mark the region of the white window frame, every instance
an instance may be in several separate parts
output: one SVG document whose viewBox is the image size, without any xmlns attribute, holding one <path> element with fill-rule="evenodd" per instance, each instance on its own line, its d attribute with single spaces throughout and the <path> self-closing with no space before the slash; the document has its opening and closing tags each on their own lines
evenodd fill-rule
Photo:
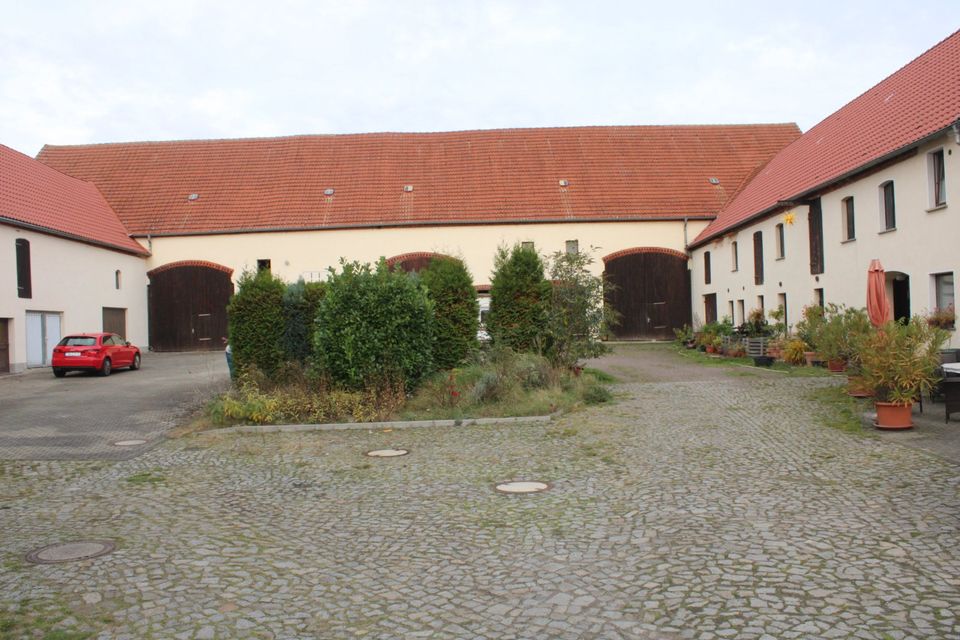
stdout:
<svg viewBox="0 0 960 640">
<path fill-rule="evenodd" d="M 927 152 L 928 195 L 929 205 L 929 210 L 939 209 L 947 205 L 946 173 L 945 164 L 946 155 L 943 147 Z M 937 178 L 940 173 L 940 190 L 942 193 L 942 200 L 938 201 Z M 939 172 L 937 159 L 939 155 Z"/>
<path fill-rule="evenodd" d="M 880 184 L 878 190 L 881 233 L 896 230 L 897 226 L 896 215 L 896 188 L 893 180 L 887 180 Z M 888 215 L 886 193 L 886 189 L 888 184 L 892 192 L 891 202 L 893 210 L 889 212 L 892 219 L 892 225 L 888 224 Z"/>
<path fill-rule="evenodd" d="M 841 219 L 842 227 L 841 232 L 843 242 L 848 242 L 856 240 L 856 204 L 854 196 L 849 196 L 841 199 Z M 852 218 L 853 232 L 851 236 L 849 233 L 851 225 L 849 220 Z"/>
<path fill-rule="evenodd" d="M 956 289 L 954 272 L 951 271 L 947 272 L 942 272 L 931 274 L 933 281 L 933 305 L 936 310 L 942 310 L 951 306 L 955 306 L 955 301 Z M 945 291 L 945 287 L 942 283 L 946 280 L 945 276 L 949 276 L 950 283 L 949 286 L 949 292 Z"/>
<path fill-rule="evenodd" d="M 731 271 L 736 273 L 739 269 L 738 241 L 731 241 L 732 261 L 732 266 Z"/>
</svg>

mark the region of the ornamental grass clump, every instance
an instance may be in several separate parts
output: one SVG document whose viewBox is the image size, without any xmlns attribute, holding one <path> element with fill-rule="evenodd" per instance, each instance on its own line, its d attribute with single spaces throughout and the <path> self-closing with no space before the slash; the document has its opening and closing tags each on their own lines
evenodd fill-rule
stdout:
<svg viewBox="0 0 960 640">
<path fill-rule="evenodd" d="M 949 336 L 944 330 L 931 326 L 918 315 L 907 322 L 891 321 L 872 331 L 862 340 L 859 355 L 865 382 L 873 389 L 878 401 L 899 404 L 910 404 L 924 393 L 928 393 L 939 378 L 936 371 L 940 363 L 939 351 Z"/>
</svg>

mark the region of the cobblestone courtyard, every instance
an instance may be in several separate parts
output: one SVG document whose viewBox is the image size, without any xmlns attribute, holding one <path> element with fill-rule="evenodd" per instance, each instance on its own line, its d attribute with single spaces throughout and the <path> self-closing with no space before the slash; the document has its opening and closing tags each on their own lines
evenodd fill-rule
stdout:
<svg viewBox="0 0 960 640">
<path fill-rule="evenodd" d="M 924 452 L 823 426 L 825 410 L 810 394 L 832 381 L 708 368 L 685 371 L 667 350 L 652 349 L 653 368 L 671 372 L 658 382 L 638 373 L 616 388 L 620 401 L 537 425 L 256 435 L 203 434 L 167 442 L 132 460 L 90 462 L 0 462 L 0 623 L 12 628 L 87 630 L 97 638 L 960 638 L 960 467 Z M 23 555 L 42 545 L 81 539 L 115 540 L 114 554 L 66 564 L 29 565 Z M 528 495 L 499 495 L 492 486 L 507 479 L 551 482 L 549 491 Z M 411 454 L 389 460 L 364 457 L 366 450 L 403 446 Z"/>
</svg>

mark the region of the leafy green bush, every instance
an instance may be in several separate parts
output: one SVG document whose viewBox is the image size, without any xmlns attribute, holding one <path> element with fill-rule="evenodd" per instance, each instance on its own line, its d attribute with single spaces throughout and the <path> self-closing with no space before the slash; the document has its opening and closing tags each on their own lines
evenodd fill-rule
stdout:
<svg viewBox="0 0 960 640">
<path fill-rule="evenodd" d="M 351 389 L 361 389 L 379 381 L 402 381 L 410 389 L 415 388 L 422 378 L 434 370 L 432 351 L 434 331 L 432 303 L 414 278 L 402 272 L 393 272 L 382 259 L 376 268 L 354 262 L 341 262 L 341 273 L 331 269 L 325 295 L 318 307 L 316 332 L 314 337 L 316 363 L 334 382 Z"/>
<path fill-rule="evenodd" d="M 550 284 L 544 277 L 544 265 L 535 249 L 516 244 L 510 249 L 499 247 L 496 257 L 490 292 L 491 304 L 487 325 L 494 344 L 500 344 L 518 351 L 536 351 L 544 338 L 547 320 L 547 306 L 550 296 Z"/>
<path fill-rule="evenodd" d="M 255 366 L 270 377 L 285 360 L 283 344 L 284 329 L 283 298 L 286 287 L 283 281 L 265 269 L 256 273 L 244 272 L 239 279 L 237 292 L 232 296 L 227 309 L 229 322 L 229 339 L 237 372 Z"/>
<path fill-rule="evenodd" d="M 425 270 L 420 271 L 419 275 L 433 304 L 435 324 L 434 361 L 438 369 L 448 369 L 460 364 L 477 345 L 477 338 L 479 306 L 472 278 L 462 261 L 452 258 L 434 258 Z"/>
<path fill-rule="evenodd" d="M 550 276 L 552 283 L 546 317 L 544 353 L 556 367 L 574 367 L 580 359 L 596 357 L 606 352 L 608 347 L 601 341 L 601 336 L 609 332 L 610 325 L 615 324 L 614 312 L 605 302 L 603 296 L 604 278 L 590 274 L 589 267 L 594 261 L 589 253 L 581 252 L 574 253 L 556 252 L 550 259 Z"/>
<path fill-rule="evenodd" d="M 285 320 L 285 327 L 283 341 L 283 346 L 286 358 L 303 364 L 307 363 L 313 352 L 313 339 L 315 331 L 317 310 L 325 291 L 325 283 L 316 282 L 306 283 L 301 279 L 287 287 L 283 297 L 283 312 Z"/>
<path fill-rule="evenodd" d="M 802 319 L 795 325 L 795 334 L 800 339 L 808 346 L 809 350 L 817 350 L 818 346 L 817 342 L 817 338 L 825 322 L 825 309 L 817 304 L 811 304 L 803 307 L 802 312 Z"/>
</svg>

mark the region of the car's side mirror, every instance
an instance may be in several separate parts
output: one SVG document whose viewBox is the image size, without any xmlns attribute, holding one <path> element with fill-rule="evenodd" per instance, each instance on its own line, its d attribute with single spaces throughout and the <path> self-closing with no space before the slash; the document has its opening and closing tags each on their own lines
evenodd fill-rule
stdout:
<svg viewBox="0 0 960 640">
<path fill-rule="evenodd" d="M 132 345 L 131 344 L 129 341 L 126 341 L 124 345 L 128 347 Z"/>
</svg>

